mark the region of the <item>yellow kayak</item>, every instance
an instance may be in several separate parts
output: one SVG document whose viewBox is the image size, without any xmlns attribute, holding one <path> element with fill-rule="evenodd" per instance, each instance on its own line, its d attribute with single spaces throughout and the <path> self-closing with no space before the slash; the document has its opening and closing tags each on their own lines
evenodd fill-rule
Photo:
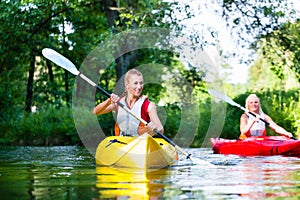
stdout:
<svg viewBox="0 0 300 200">
<path fill-rule="evenodd" d="M 112 136 L 106 137 L 98 146 L 95 157 L 97 165 L 110 166 L 129 168 L 148 169 L 153 169 L 162 168 L 173 165 L 178 159 L 178 157 L 176 149 L 162 138 L 154 138 L 148 134 L 144 134 L 138 137 Z"/>
</svg>

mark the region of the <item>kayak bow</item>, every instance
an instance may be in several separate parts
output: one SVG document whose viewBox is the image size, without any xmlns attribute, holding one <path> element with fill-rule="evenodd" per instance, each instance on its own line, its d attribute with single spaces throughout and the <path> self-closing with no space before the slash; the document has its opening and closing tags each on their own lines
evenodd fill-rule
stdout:
<svg viewBox="0 0 300 200">
<path fill-rule="evenodd" d="M 233 154 L 245 156 L 271 156 L 275 155 L 294 156 L 300 156 L 300 140 L 296 140 L 287 138 L 282 136 L 267 136 L 263 137 L 251 137 L 241 140 L 234 140 L 218 138 L 211 138 L 210 140 L 214 154 Z"/>
<path fill-rule="evenodd" d="M 175 163 L 178 158 L 176 149 L 162 138 L 154 138 L 146 133 L 138 137 L 113 136 L 107 137 L 98 145 L 95 156 L 96 160 L 96 164 L 100 165 L 109 166 L 129 168 L 149 169 L 153 169 L 162 168 L 170 166 Z"/>
</svg>

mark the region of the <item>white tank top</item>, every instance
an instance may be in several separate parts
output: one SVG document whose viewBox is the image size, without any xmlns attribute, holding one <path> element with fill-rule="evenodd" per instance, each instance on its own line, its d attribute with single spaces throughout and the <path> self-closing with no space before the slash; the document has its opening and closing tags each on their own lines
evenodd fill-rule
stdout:
<svg viewBox="0 0 300 200">
<path fill-rule="evenodd" d="M 135 136 L 139 136 L 138 132 L 138 128 L 140 123 L 141 122 L 124 110 L 124 109 L 120 107 L 118 108 L 117 117 L 117 122 L 120 129 L 120 135 L 122 136 L 126 135 Z M 146 98 L 140 98 L 137 100 L 132 108 L 133 109 L 129 109 L 125 100 L 125 97 L 123 97 L 122 99 L 121 97 L 120 103 L 121 103 L 130 110 L 137 116 L 140 118 L 141 118 L 141 112 L 142 104 L 144 103 L 145 99 Z"/>
<path fill-rule="evenodd" d="M 254 123 L 251 128 L 250 131 L 250 135 L 253 136 L 262 136 L 264 134 L 265 130 L 265 123 L 260 120 L 260 121 Z M 246 123 L 253 123 L 253 122 L 255 118 L 254 116 L 250 115 L 248 117 L 248 122 Z M 264 115 L 262 115 L 264 114 L 260 115 L 262 119 L 264 119 Z"/>
</svg>

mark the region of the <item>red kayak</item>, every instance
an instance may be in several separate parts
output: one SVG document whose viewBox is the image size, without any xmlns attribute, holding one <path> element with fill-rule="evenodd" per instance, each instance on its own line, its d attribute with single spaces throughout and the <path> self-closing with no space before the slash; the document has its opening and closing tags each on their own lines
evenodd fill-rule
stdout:
<svg viewBox="0 0 300 200">
<path fill-rule="evenodd" d="M 218 138 L 211 138 L 210 141 L 213 148 L 213 152 L 216 154 L 233 154 L 245 156 L 271 156 L 275 155 L 294 156 L 300 156 L 300 140 L 295 140 L 291 139 L 281 136 L 268 136 L 264 137 L 252 137 L 241 140 L 234 140 Z"/>
</svg>

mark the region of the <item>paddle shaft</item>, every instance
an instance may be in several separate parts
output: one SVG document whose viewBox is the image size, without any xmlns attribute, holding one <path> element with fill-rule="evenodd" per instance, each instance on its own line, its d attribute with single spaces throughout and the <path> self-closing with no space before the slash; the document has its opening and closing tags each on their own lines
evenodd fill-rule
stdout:
<svg viewBox="0 0 300 200">
<path fill-rule="evenodd" d="M 270 123 L 263 119 L 259 116 L 259 119 L 265 123 L 266 125 L 270 126 Z M 250 111 L 248 111 L 248 113 L 255 117 L 258 115 L 255 114 Z M 291 138 L 290 136 L 290 139 L 297 140 L 297 138 L 296 138 L 292 136 Z"/>
<path fill-rule="evenodd" d="M 186 152 L 167 137 L 158 130 L 157 129 L 153 129 L 153 131 L 169 143 L 177 150 L 183 154 L 189 159 L 190 159 L 191 154 L 190 154 Z M 81 72 L 77 75 L 80 77 L 88 83 L 99 90 L 106 96 L 109 98 L 111 97 L 111 94 L 109 93 L 98 85 L 96 84 L 83 74 Z M 125 105 L 118 101 L 117 104 L 123 109 L 135 118 L 147 126 L 149 124 L 145 120 L 140 117 L 136 115 L 130 110 L 126 107 L 125 106 Z"/>
<path fill-rule="evenodd" d="M 252 112 L 247 109 L 236 103 L 235 103 L 237 107 L 238 107 L 248 113 L 255 117 L 257 117 L 258 116 L 260 120 L 266 124 L 266 125 L 270 125 L 271 124 L 258 115 Z"/>
</svg>

